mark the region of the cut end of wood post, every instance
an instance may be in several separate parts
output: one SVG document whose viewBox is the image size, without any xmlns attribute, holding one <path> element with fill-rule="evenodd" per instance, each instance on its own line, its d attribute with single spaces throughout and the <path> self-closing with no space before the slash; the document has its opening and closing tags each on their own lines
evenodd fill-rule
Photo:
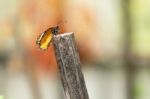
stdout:
<svg viewBox="0 0 150 99">
<path fill-rule="evenodd" d="M 55 37 L 64 36 L 73 35 L 73 32 L 68 32 L 66 33 L 55 35 Z"/>
</svg>

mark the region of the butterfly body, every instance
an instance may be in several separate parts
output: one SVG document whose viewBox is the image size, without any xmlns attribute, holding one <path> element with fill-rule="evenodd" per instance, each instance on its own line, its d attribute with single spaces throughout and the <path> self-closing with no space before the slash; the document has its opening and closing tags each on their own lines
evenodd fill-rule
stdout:
<svg viewBox="0 0 150 99">
<path fill-rule="evenodd" d="M 43 32 L 37 39 L 36 42 L 37 45 L 39 45 L 40 49 L 45 50 L 47 49 L 52 40 L 53 36 L 58 34 L 59 32 L 59 26 L 55 26 L 57 27 L 52 27 Z"/>
</svg>

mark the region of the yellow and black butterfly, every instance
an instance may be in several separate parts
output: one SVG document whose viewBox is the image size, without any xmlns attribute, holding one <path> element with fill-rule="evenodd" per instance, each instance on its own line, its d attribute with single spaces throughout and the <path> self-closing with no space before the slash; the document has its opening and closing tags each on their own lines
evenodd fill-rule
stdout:
<svg viewBox="0 0 150 99">
<path fill-rule="evenodd" d="M 55 27 L 53 27 L 49 28 L 45 31 L 37 38 L 36 43 L 38 46 L 39 44 L 40 49 L 45 50 L 47 49 L 52 40 L 53 36 L 58 34 L 60 29 L 58 25 Z"/>
</svg>

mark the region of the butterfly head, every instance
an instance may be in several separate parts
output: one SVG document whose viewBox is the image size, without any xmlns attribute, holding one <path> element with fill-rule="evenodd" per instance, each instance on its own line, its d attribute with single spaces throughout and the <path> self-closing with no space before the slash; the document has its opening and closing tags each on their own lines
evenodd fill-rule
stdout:
<svg viewBox="0 0 150 99">
<path fill-rule="evenodd" d="M 55 26 L 57 27 L 53 27 L 52 26 L 51 31 L 53 35 L 57 35 L 58 34 L 60 29 L 59 26 Z"/>
</svg>

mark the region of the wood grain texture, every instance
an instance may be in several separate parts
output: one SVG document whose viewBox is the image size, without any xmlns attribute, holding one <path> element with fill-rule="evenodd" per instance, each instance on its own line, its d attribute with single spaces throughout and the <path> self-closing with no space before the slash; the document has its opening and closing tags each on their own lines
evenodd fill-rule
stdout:
<svg viewBox="0 0 150 99">
<path fill-rule="evenodd" d="M 64 90 L 66 98 L 67 99 L 89 99 L 85 83 L 83 75 L 81 69 L 81 65 L 75 42 L 74 34 L 72 33 L 65 33 L 63 34 L 57 35 L 53 37 L 54 51 L 55 49 L 56 58 L 60 74 L 60 76 Z"/>
</svg>

